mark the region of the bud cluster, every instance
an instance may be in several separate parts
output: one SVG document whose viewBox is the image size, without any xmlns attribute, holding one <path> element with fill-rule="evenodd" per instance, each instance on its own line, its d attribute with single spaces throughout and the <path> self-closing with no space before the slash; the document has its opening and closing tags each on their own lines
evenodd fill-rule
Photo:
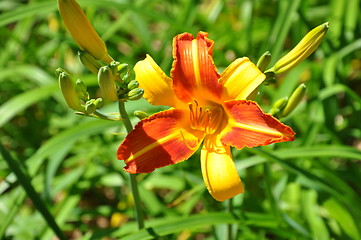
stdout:
<svg viewBox="0 0 361 240">
<path fill-rule="evenodd" d="M 110 63 L 109 67 L 112 73 L 115 78 L 115 82 L 117 86 L 117 93 L 119 97 L 122 101 L 133 100 L 138 100 L 142 97 L 144 93 L 143 89 L 139 88 L 139 84 L 138 81 L 130 79 L 130 75 L 128 66 L 129 65 L 124 63 L 122 64 L 116 61 L 114 61 Z"/>
<path fill-rule="evenodd" d="M 131 80 L 128 65 L 113 61 L 108 65 L 102 66 L 92 55 L 85 51 L 80 51 L 78 54 L 80 60 L 83 65 L 93 73 L 97 74 L 98 83 L 101 93 L 102 98 L 91 99 L 87 90 L 87 86 L 79 78 L 75 83 L 66 71 L 60 68 L 56 69 L 56 74 L 59 80 L 59 84 L 63 95 L 69 107 L 76 110 L 79 114 L 113 120 L 115 119 L 99 112 L 98 109 L 102 107 L 104 103 L 109 102 L 134 100 L 138 100 L 143 96 L 144 90 L 139 87 L 139 83 L 135 80 Z"/>
<path fill-rule="evenodd" d="M 59 85 L 63 95 L 69 107 L 85 115 L 91 115 L 95 113 L 97 109 L 101 108 L 103 104 L 103 98 L 94 99 L 90 99 L 89 96 L 86 85 L 79 78 L 74 84 L 74 82 L 69 75 L 64 69 L 59 68 L 56 70 L 56 74 L 59 80 Z"/>
</svg>

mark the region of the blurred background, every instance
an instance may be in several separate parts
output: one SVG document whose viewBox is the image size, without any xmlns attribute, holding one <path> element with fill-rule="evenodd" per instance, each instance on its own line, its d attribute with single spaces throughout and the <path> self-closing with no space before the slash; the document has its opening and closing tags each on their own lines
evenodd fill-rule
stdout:
<svg viewBox="0 0 361 240">
<path fill-rule="evenodd" d="M 213 54 L 219 73 L 238 57 L 248 56 L 254 63 L 267 50 L 271 51 L 273 63 L 296 45 L 309 30 L 328 21 L 330 28 L 323 42 L 315 53 L 274 84 L 263 86 L 257 100 L 266 112 L 277 99 L 290 95 L 299 84 L 306 83 L 307 95 L 291 115 L 281 120 L 297 132 L 296 141 L 252 149 L 234 150 L 233 155 L 245 187 L 245 193 L 234 198 L 232 215 L 226 210 L 229 202 L 216 202 L 208 193 L 202 180 L 198 152 L 185 162 L 137 176 L 147 227 L 151 227 L 149 231 L 137 232 L 128 176 L 122 169 L 124 164 L 116 159 L 116 149 L 127 133 L 121 123 L 87 118 L 75 114 L 66 104 L 61 94 L 54 72 L 57 67 L 65 68 L 74 79 L 81 79 L 86 83 L 92 96 L 100 96 L 96 77 L 79 63 L 77 56 L 78 48 L 60 19 L 56 0 L 0 0 L 0 143 L 11 156 L 13 163 L 21 169 L 40 197 L 42 206 L 48 208 L 67 239 L 152 239 L 154 233 L 161 239 L 222 239 L 230 228 L 235 239 L 361 239 L 361 21 L 361 0 L 237 0 L 166 0 L 83 0 L 79 1 L 93 25 L 108 47 L 110 55 L 119 62 L 128 63 L 131 67 L 149 53 L 168 75 L 172 62 L 172 38 L 179 33 L 206 31 L 215 42 Z M 42 217 L 7 163 L 0 155 L 0 239 L 57 239 L 50 227 L 51 223 Z M 143 99 L 125 105 L 135 124 L 138 120 L 132 114 L 136 109 L 152 114 L 165 108 L 151 106 Z M 117 112 L 116 103 L 102 107 L 103 112 Z"/>
</svg>

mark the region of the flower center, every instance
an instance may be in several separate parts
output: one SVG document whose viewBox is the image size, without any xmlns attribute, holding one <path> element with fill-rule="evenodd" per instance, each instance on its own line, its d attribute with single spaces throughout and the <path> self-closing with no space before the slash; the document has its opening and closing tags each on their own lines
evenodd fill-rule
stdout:
<svg viewBox="0 0 361 240">
<path fill-rule="evenodd" d="M 223 116 L 223 110 L 221 106 L 214 105 L 209 106 L 201 107 L 195 99 L 193 99 L 193 101 L 189 103 L 188 104 L 190 112 L 190 124 L 191 128 L 196 130 L 203 131 L 208 135 L 212 134 L 216 131 L 220 124 L 222 120 Z"/>
</svg>

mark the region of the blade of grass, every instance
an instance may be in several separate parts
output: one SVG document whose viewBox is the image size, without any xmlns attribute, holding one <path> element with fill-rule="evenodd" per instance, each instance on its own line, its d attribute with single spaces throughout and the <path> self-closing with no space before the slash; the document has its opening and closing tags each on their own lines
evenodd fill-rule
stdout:
<svg viewBox="0 0 361 240">
<path fill-rule="evenodd" d="M 50 227 L 52 228 L 54 232 L 59 238 L 60 239 L 65 240 L 66 238 L 57 224 L 54 218 L 48 209 L 43 201 L 35 190 L 33 186 L 31 185 L 31 181 L 29 177 L 19 168 L 18 164 L 5 149 L 1 143 L 0 146 L 0 151 L 4 159 L 7 163 L 9 167 L 14 173 L 16 176 L 18 180 L 25 190 L 28 196 L 32 201 L 34 205 L 41 214 Z"/>
<path fill-rule="evenodd" d="M 5 103 L 0 106 L 0 128 L 19 112 L 23 110 L 29 106 L 39 101 L 52 95 L 59 88 L 57 84 L 54 84 L 50 85 L 31 90 L 25 92 L 16 96 L 9 100 Z"/>
<path fill-rule="evenodd" d="M 4 236 L 8 227 L 12 222 L 17 213 L 22 205 L 23 201 L 24 201 L 26 196 L 26 192 L 22 189 L 18 189 L 21 191 L 18 194 L 17 198 L 15 200 L 13 206 L 9 209 L 8 214 L 7 214 L 5 219 L 2 220 L 0 231 L 0 239 L 4 239 Z"/>
<path fill-rule="evenodd" d="M 326 240 L 330 239 L 329 233 L 327 228 L 325 224 L 320 216 L 318 211 L 317 208 L 318 208 L 317 203 L 317 192 L 314 190 L 304 190 L 302 196 L 302 201 L 304 216 L 307 222 L 311 229 L 313 239 Z"/>
<path fill-rule="evenodd" d="M 152 239 L 163 236 L 173 233 L 181 232 L 183 230 L 188 230 L 194 228 L 205 226 L 209 226 L 217 224 L 232 223 L 236 223 L 239 221 L 229 213 L 209 213 L 207 214 L 201 214 L 187 217 L 183 217 L 178 219 L 173 220 L 169 220 L 168 223 L 158 226 L 144 229 L 136 233 L 129 236 L 126 236 L 121 239 L 126 240 L 143 240 Z"/>
<path fill-rule="evenodd" d="M 277 17 L 283 20 L 277 21 L 278 25 L 274 25 L 274 29 L 280 29 L 277 34 L 274 38 L 273 40 L 275 41 L 272 45 L 272 50 L 271 52 L 273 61 L 277 61 L 277 60 L 280 56 L 282 48 L 282 46 L 292 25 L 293 21 L 294 15 L 297 14 L 297 10 L 299 6 L 301 1 L 300 0 L 296 0 L 292 1 L 285 1 L 288 3 L 287 10 L 282 12 L 282 14 Z"/>
<path fill-rule="evenodd" d="M 305 158 L 328 157 L 343 158 L 344 160 L 348 159 L 352 159 L 361 160 L 361 151 L 357 150 L 356 148 L 345 146 L 329 145 L 331 146 L 316 146 L 310 147 L 292 148 L 292 152 L 289 149 L 283 150 L 282 149 L 274 151 L 273 154 L 278 157 L 284 159 Z M 266 159 L 259 156 L 253 156 L 240 161 L 236 161 L 236 165 L 238 170 L 245 169 L 256 165 L 264 163 Z"/>
<path fill-rule="evenodd" d="M 38 171 L 44 162 L 45 158 L 46 158 L 54 152 L 58 150 L 59 146 L 61 146 L 63 142 L 77 141 L 86 137 L 87 136 L 101 132 L 104 132 L 105 129 L 112 127 L 119 126 L 119 122 L 113 121 L 92 120 L 90 121 L 86 121 L 64 131 L 54 136 L 41 146 L 38 151 L 25 161 L 26 165 L 32 167 L 29 167 L 29 175 L 34 176 Z M 11 180 L 8 181 L 12 182 Z"/>
<path fill-rule="evenodd" d="M 261 149 L 251 148 L 246 150 L 252 153 L 256 154 L 265 158 L 271 161 L 276 162 L 280 164 L 285 168 L 290 171 L 296 174 L 305 178 L 305 180 L 309 181 L 311 186 L 316 189 L 325 191 L 327 192 L 349 206 L 353 206 L 357 205 L 360 201 L 359 197 L 351 188 L 347 188 L 348 191 L 353 191 L 349 194 L 344 194 L 345 189 L 336 189 L 334 184 L 332 184 L 316 175 L 288 161 L 285 161 L 275 155 L 265 151 Z M 355 214 L 361 215 L 361 213 L 357 211 Z"/>
<path fill-rule="evenodd" d="M 324 207 L 328 210 L 332 217 L 336 220 L 347 235 L 352 239 L 360 239 L 360 234 L 357 228 L 356 223 L 350 214 L 336 199 L 332 198 L 330 198 L 323 203 Z"/>
<path fill-rule="evenodd" d="M 360 0 L 348 0 L 347 3 L 346 9 L 347 15 L 346 13 L 344 22 L 345 28 L 345 34 L 346 40 L 350 42 L 353 40 L 354 40 L 356 27 L 359 21 L 358 20 L 360 12 L 360 7 L 359 7 L 361 3 Z"/>
</svg>

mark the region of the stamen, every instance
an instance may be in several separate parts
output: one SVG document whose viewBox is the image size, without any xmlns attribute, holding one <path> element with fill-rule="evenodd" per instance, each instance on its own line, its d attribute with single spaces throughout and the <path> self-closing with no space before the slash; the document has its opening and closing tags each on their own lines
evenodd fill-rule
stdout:
<svg viewBox="0 0 361 240">
<path fill-rule="evenodd" d="M 200 106 L 199 106 L 198 102 L 194 99 L 193 102 L 188 103 L 189 108 L 190 112 L 190 125 L 192 129 L 197 129 L 195 130 L 203 131 L 208 135 L 214 133 L 217 129 L 221 121 L 223 116 L 223 112 L 220 106 L 212 106 L 209 108 L 204 108 Z"/>
</svg>

